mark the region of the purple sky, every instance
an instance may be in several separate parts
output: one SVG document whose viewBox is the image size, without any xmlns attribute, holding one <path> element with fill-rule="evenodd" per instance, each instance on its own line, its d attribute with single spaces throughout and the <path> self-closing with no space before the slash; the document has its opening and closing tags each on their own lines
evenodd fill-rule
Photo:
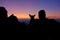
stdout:
<svg viewBox="0 0 60 40">
<path fill-rule="evenodd" d="M 48 17 L 55 18 L 60 18 L 60 0 L 0 0 L 0 6 L 3 6 L 7 9 L 9 17 L 12 13 L 13 14 L 15 15 L 19 18 L 29 18 L 29 15 L 27 14 L 35 14 L 37 16 L 38 15 L 38 11 L 42 9 L 44 9 L 45 10 Z"/>
</svg>

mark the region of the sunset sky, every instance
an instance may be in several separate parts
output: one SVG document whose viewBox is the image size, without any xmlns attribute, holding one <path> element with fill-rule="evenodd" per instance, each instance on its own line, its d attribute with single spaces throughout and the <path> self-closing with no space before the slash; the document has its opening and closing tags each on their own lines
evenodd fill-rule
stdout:
<svg viewBox="0 0 60 40">
<path fill-rule="evenodd" d="M 29 18 L 29 14 L 33 14 L 31 15 L 35 14 L 37 18 L 38 16 L 38 11 L 42 9 L 44 9 L 46 12 L 47 17 L 50 18 L 60 18 L 60 0 L 0 0 L 0 6 L 2 6 L 6 8 L 8 12 L 8 16 L 11 16 L 9 15 L 13 14 L 19 18 Z"/>
</svg>

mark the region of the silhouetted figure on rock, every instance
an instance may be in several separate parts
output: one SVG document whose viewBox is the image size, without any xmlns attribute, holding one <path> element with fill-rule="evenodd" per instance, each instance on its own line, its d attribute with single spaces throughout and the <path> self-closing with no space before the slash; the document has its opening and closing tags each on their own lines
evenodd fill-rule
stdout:
<svg viewBox="0 0 60 40">
<path fill-rule="evenodd" d="M 47 20 L 46 15 L 44 10 L 40 10 L 38 13 L 39 20 L 38 21 L 38 28 L 42 29 L 40 31 L 44 32 L 48 31 L 46 30 L 47 24 Z"/>
<path fill-rule="evenodd" d="M 17 18 L 17 17 L 12 14 L 8 19 L 10 24 L 12 27 L 11 27 L 13 31 L 14 33 L 14 31 L 21 32 L 26 32 L 27 30 L 26 24 L 24 23 L 19 22 Z"/>
<path fill-rule="evenodd" d="M 54 19 L 50 19 L 46 18 L 46 14 L 44 10 L 40 10 L 39 12 L 39 16 L 40 22 L 42 25 L 40 25 L 44 28 L 49 30 L 45 30 L 49 33 L 50 36 L 54 36 L 55 35 L 53 34 L 57 32 L 59 27 L 59 23 L 55 20 Z"/>
<path fill-rule="evenodd" d="M 11 24 L 16 23 L 18 23 L 19 22 L 16 16 L 15 17 L 13 13 L 10 17 L 8 17 L 9 22 L 11 22 Z"/>
<path fill-rule="evenodd" d="M 8 18 L 7 14 L 7 11 L 4 7 L 0 7 L 0 22 L 1 24 L 7 21 L 7 16 Z"/>
<path fill-rule="evenodd" d="M 17 31 L 17 27 L 19 26 L 19 22 L 16 16 L 15 17 L 13 13 L 9 18 L 8 16 L 8 24 L 10 27 L 10 31 L 15 32 Z"/>
<path fill-rule="evenodd" d="M 5 30 L 6 32 L 6 27 L 7 29 L 6 25 L 7 27 L 7 20 L 8 16 L 7 15 L 7 11 L 4 7 L 0 7 L 0 31 L 4 32 Z"/>
</svg>

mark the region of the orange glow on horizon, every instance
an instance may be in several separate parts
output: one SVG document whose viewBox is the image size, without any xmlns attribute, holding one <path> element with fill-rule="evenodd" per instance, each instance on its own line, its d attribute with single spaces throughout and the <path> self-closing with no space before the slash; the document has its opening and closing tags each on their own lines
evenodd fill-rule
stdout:
<svg viewBox="0 0 60 40">
<path fill-rule="evenodd" d="M 29 14 L 13 14 L 19 19 L 30 19 Z M 54 14 L 52 14 L 46 15 L 46 18 L 51 18 L 56 19 L 60 19 L 60 16 L 59 15 L 53 16 L 56 14 L 52 15 Z M 38 15 L 37 15 L 33 18 L 38 19 Z"/>
<path fill-rule="evenodd" d="M 25 16 L 23 15 L 19 16 L 16 17 L 19 19 L 30 19 L 30 17 L 26 15 Z M 50 18 L 55 19 L 60 19 L 60 16 L 47 16 L 46 18 L 52 19 Z M 33 17 L 36 19 L 38 19 L 38 16 Z"/>
<path fill-rule="evenodd" d="M 16 17 L 19 19 L 30 19 L 29 15 L 21 15 Z M 45 18 L 51 18 L 56 19 L 60 19 L 60 16 L 48 16 Z M 36 19 L 38 19 L 38 16 L 33 17 Z"/>
</svg>

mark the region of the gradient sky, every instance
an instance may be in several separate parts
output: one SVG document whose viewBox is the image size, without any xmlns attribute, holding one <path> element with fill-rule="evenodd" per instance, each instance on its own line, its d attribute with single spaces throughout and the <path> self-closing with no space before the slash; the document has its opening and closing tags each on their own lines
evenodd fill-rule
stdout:
<svg viewBox="0 0 60 40">
<path fill-rule="evenodd" d="M 47 17 L 50 18 L 60 18 L 60 0 L 0 0 L 0 6 L 4 6 L 7 10 L 8 11 L 8 15 L 9 17 L 12 13 L 13 14 L 19 18 L 29 18 L 29 14 L 33 14 L 31 15 L 35 14 L 37 18 L 38 14 L 38 11 L 42 9 L 44 9 L 46 12 Z"/>
</svg>

